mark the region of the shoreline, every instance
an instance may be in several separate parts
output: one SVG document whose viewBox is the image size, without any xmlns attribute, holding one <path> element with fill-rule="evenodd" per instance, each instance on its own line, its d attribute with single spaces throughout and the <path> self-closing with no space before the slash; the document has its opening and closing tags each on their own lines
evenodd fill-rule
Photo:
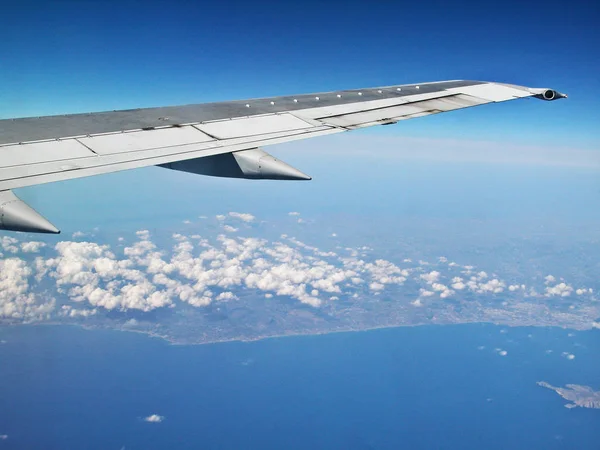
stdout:
<svg viewBox="0 0 600 450">
<path fill-rule="evenodd" d="M 427 327 L 473 325 L 490 325 L 498 327 L 521 328 L 531 327 L 544 328 L 558 328 L 563 330 L 586 331 L 592 331 L 595 327 L 585 328 L 575 328 L 557 325 L 535 324 L 510 325 L 501 323 L 472 321 L 474 322 L 444 323 L 391 324 L 360 328 L 337 329 L 318 331 L 294 332 L 283 334 L 277 334 L 253 337 L 242 337 L 192 342 L 187 342 L 178 340 L 170 336 L 148 331 L 124 327 L 119 328 L 115 327 L 70 323 L 53 322 L 20 324 L 12 324 L 0 325 L 0 329 L 5 326 L 7 327 L 28 326 L 69 326 L 79 328 L 88 331 L 96 331 L 94 330 L 125 332 L 140 334 L 150 338 L 155 338 L 166 342 L 170 345 L 177 346 L 186 346 L 207 345 L 231 343 L 251 343 L 271 339 L 276 339 L 296 337 L 320 336 L 329 334 L 354 333 L 408 327 Z"/>
</svg>

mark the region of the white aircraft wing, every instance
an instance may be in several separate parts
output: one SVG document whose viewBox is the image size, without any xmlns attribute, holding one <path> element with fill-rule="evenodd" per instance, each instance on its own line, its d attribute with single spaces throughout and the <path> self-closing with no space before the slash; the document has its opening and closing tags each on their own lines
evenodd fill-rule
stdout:
<svg viewBox="0 0 600 450">
<path fill-rule="evenodd" d="M 446 81 L 442 82 L 394 86 L 225 102 L 80 114 L 0 120 L 0 229 L 57 233 L 57 229 L 13 194 L 11 189 L 44 183 L 154 165 L 205 175 L 261 179 L 311 179 L 307 175 L 267 154 L 259 147 L 377 125 L 393 124 L 403 120 L 484 104 L 528 97 L 553 100 L 567 96 L 551 89 L 536 89 L 498 83 L 474 81 Z"/>
</svg>

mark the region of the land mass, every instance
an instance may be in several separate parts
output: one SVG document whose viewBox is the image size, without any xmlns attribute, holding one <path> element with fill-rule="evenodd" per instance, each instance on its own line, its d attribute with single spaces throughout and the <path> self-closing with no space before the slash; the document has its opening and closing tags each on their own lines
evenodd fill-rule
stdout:
<svg viewBox="0 0 600 450">
<path fill-rule="evenodd" d="M 564 404 L 566 408 L 572 408 L 579 407 L 600 409 L 600 391 L 594 391 L 591 387 L 587 386 L 572 384 L 567 384 L 565 388 L 555 387 L 546 382 L 542 381 L 536 383 L 540 386 L 553 390 L 565 399 L 573 403 Z"/>
</svg>

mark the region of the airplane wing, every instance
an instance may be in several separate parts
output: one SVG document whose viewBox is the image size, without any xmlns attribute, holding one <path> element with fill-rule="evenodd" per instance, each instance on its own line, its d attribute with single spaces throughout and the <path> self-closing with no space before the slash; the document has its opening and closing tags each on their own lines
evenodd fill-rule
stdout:
<svg viewBox="0 0 600 450">
<path fill-rule="evenodd" d="M 567 96 L 551 89 L 536 89 L 500 83 L 458 80 L 430 83 L 392 86 L 237 101 L 66 115 L 0 120 L 0 229 L 19 231 L 58 233 L 57 229 L 12 193 L 15 188 L 154 165 L 203 175 L 261 179 L 285 179 L 306 180 L 311 178 L 258 148 L 264 146 L 347 131 L 371 126 L 392 124 L 403 120 L 490 103 L 532 97 L 550 101 Z"/>
</svg>

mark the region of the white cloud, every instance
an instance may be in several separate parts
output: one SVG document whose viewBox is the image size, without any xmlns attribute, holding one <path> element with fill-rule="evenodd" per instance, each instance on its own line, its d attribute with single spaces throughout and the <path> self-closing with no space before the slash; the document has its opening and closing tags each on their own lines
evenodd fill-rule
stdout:
<svg viewBox="0 0 600 450">
<path fill-rule="evenodd" d="M 459 277 L 459 281 L 454 281 L 457 278 L 455 278 L 451 286 L 453 289 L 458 290 L 462 290 L 466 288 L 466 286 L 462 281 L 461 282 Z"/>
<path fill-rule="evenodd" d="M 29 241 L 31 242 L 27 242 L 21 243 L 21 251 L 25 253 L 36 253 L 40 251 L 40 249 L 46 247 L 46 245 L 44 242 L 34 241 Z"/>
<path fill-rule="evenodd" d="M 16 253 L 19 251 L 19 247 L 17 246 L 19 242 L 18 240 L 12 237 L 6 236 L 4 236 L 0 238 L 0 247 L 3 251 L 11 253 Z"/>
<path fill-rule="evenodd" d="M 255 216 L 251 215 L 252 214 L 246 213 L 230 212 L 228 216 L 239 219 L 245 222 L 252 222 L 255 220 Z"/>
<path fill-rule="evenodd" d="M 31 266 L 23 260 L 16 258 L 7 258 L 0 261 L 0 318 L 15 319 L 20 319 L 28 321 L 39 320 L 47 317 L 53 311 L 55 304 L 55 299 L 50 299 L 46 300 L 42 297 L 37 297 L 30 291 L 29 278 L 33 275 L 33 270 Z"/>
<path fill-rule="evenodd" d="M 421 273 L 420 278 L 427 282 L 428 284 L 432 284 L 438 280 L 440 276 L 440 272 L 436 271 L 432 271 L 426 274 L 422 274 Z"/>
<path fill-rule="evenodd" d="M 573 291 L 573 287 L 563 282 L 562 282 L 554 286 L 547 286 L 545 290 L 547 296 L 558 296 L 565 297 L 569 296 Z"/>
<path fill-rule="evenodd" d="M 552 283 L 556 281 L 556 278 L 552 275 L 547 275 L 544 279 L 546 284 L 548 284 Z"/>
<path fill-rule="evenodd" d="M 289 212 L 288 215 L 291 216 L 298 216 L 301 214 L 298 212 Z"/>
<path fill-rule="evenodd" d="M 221 292 L 215 299 L 215 300 L 220 301 L 235 300 L 239 298 L 234 294 L 231 292 Z"/>
<path fill-rule="evenodd" d="M 375 282 L 371 283 L 370 282 L 369 288 L 374 291 L 379 291 L 384 289 L 385 287 L 383 284 Z"/>
<path fill-rule="evenodd" d="M 506 350 L 502 350 L 497 353 L 501 356 L 506 356 L 508 352 Z"/>
<path fill-rule="evenodd" d="M 1 434 L 0 436 L 0 440 L 4 440 L 8 439 L 8 435 L 6 434 Z"/>
<path fill-rule="evenodd" d="M 238 231 L 238 228 L 233 227 L 229 225 L 224 225 L 223 228 L 225 231 L 233 233 Z"/>
<path fill-rule="evenodd" d="M 563 352 L 562 355 L 565 358 L 569 360 L 571 360 L 575 359 L 575 355 L 571 353 L 567 352 Z"/>
<path fill-rule="evenodd" d="M 143 420 L 150 423 L 158 423 L 162 422 L 165 418 L 166 417 L 155 414 L 152 414 L 144 418 Z"/>
<path fill-rule="evenodd" d="M 525 285 L 507 285 L 502 279 L 482 271 L 456 276 L 453 269 L 425 270 L 426 261 L 419 261 L 419 267 L 404 268 L 384 259 L 369 260 L 368 246 L 336 247 L 336 252 L 323 250 L 284 234 L 274 241 L 225 234 L 236 229 L 222 222 L 222 234 L 212 241 L 197 235 L 173 234 L 171 243 L 160 247 L 148 230 L 138 230 L 130 243 L 111 246 L 82 241 L 63 241 L 44 251 L 44 257 L 33 255 L 31 261 L 25 263 L 17 258 L 4 259 L 1 263 L 14 265 L 0 272 L 0 314 L 4 317 L 32 320 L 52 313 L 81 320 L 106 310 L 121 311 L 132 309 L 146 312 L 159 308 L 182 307 L 203 307 L 212 303 L 237 299 L 236 290 L 255 289 L 266 298 L 282 297 L 316 307 L 343 298 L 364 298 L 404 285 L 410 277 L 409 292 L 419 291 L 419 297 L 411 302 L 413 306 L 442 305 L 439 299 L 445 299 L 465 290 L 478 294 L 495 294 L 508 290 L 507 294 L 525 289 Z M 61 298 L 69 301 L 68 307 L 54 310 L 54 303 L 36 303 L 38 297 L 29 291 L 31 280 L 40 281 L 44 278 L 53 282 Z M 0 241 L 4 251 L 10 252 L 25 248 L 38 251 L 41 245 L 8 237 Z M 561 295 L 574 290 L 564 282 L 555 286 L 545 285 L 547 295 Z M 245 221 L 255 221 L 255 217 L 244 213 L 227 213 L 232 217 Z M 576 293 L 583 295 L 590 290 L 581 288 Z M 405 258 L 405 263 L 413 260 Z"/>
</svg>

